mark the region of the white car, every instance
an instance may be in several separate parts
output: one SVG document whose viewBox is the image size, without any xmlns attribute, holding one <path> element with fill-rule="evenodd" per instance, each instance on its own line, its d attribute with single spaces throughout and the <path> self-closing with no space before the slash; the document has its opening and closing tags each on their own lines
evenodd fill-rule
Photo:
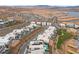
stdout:
<svg viewBox="0 0 79 59">
<path fill-rule="evenodd" d="M 40 50 L 36 50 L 30 51 L 29 55 L 30 54 L 44 54 L 45 52 L 45 50 L 43 49 L 38 49 Z"/>
<path fill-rule="evenodd" d="M 30 51 L 42 49 L 44 48 L 44 42 L 39 40 L 35 40 L 37 41 L 31 41 L 29 45 L 29 47 Z"/>
</svg>

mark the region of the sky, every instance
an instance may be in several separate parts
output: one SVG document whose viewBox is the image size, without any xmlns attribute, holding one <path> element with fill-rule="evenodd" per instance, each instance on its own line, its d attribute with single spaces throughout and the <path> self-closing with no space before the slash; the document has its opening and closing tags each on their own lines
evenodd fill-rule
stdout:
<svg viewBox="0 0 79 59">
<path fill-rule="evenodd" d="M 0 0 L 0 6 L 9 6 L 22 5 L 44 5 L 57 6 L 76 6 L 77 5 L 78 7 L 79 3 L 79 0 Z"/>
</svg>

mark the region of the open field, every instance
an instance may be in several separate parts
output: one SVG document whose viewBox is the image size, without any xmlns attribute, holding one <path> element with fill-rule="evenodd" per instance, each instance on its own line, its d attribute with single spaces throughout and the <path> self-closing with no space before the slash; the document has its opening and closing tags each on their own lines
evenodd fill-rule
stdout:
<svg viewBox="0 0 79 59">
<path fill-rule="evenodd" d="M 74 17 L 67 14 L 66 12 L 74 11 L 78 11 L 79 9 L 78 7 L 74 8 L 67 8 L 61 7 L 63 8 L 59 7 L 61 8 L 50 7 L 52 8 L 48 8 L 34 7 L 23 7 L 25 8 L 17 7 L 0 7 L 0 18 L 13 17 L 15 17 L 16 21 L 18 19 L 16 18 L 20 18 L 22 17 L 16 17 L 15 15 L 19 13 L 28 13 L 37 14 L 45 17 L 56 16 L 57 16 L 60 21 L 71 20 L 75 20 L 79 19 L 79 18 Z"/>
</svg>

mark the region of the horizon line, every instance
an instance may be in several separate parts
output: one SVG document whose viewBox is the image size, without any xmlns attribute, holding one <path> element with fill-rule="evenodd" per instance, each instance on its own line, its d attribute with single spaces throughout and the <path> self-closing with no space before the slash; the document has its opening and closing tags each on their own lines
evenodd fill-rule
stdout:
<svg viewBox="0 0 79 59">
<path fill-rule="evenodd" d="M 1 6 L 52 6 L 50 7 L 55 6 L 63 6 L 61 7 L 70 6 L 79 6 L 79 5 L 0 5 Z"/>
</svg>

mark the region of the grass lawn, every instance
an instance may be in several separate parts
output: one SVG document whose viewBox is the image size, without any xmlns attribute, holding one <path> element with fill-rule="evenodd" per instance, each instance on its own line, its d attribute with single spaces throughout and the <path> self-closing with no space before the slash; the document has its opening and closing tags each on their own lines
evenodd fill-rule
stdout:
<svg viewBox="0 0 79 59">
<path fill-rule="evenodd" d="M 68 32 L 64 29 L 59 29 L 58 31 L 57 29 L 58 36 L 56 45 L 57 49 L 60 49 L 61 45 L 61 43 L 62 45 L 64 41 L 72 37 L 72 34 Z"/>
</svg>

